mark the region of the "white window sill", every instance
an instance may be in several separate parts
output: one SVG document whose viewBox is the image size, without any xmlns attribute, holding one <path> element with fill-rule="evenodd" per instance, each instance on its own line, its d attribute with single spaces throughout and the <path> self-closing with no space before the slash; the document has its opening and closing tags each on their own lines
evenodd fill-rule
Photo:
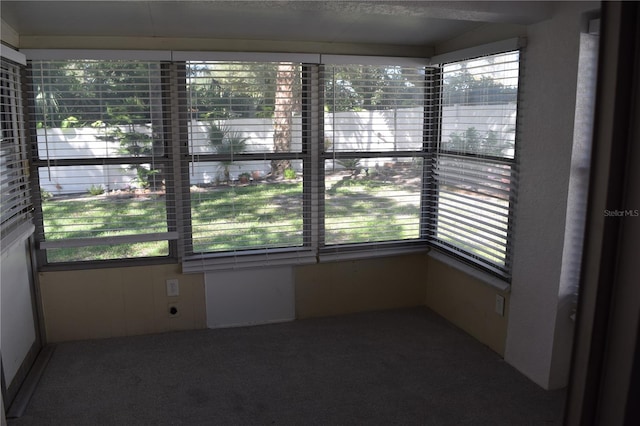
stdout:
<svg viewBox="0 0 640 426">
<path fill-rule="evenodd" d="M 511 284 L 486 272 L 482 271 L 437 250 L 430 250 L 428 256 L 456 269 L 474 278 L 495 289 L 505 293 L 510 292 Z"/>
<path fill-rule="evenodd" d="M 366 259 L 397 256 L 420 253 L 425 253 L 429 250 L 428 247 L 422 246 L 415 246 L 413 247 L 404 247 L 382 248 L 378 247 L 374 248 L 357 250 L 357 249 L 351 251 L 347 250 L 338 250 L 334 252 L 327 250 L 319 255 L 319 263 L 340 261 L 344 261 Z"/>
<path fill-rule="evenodd" d="M 185 258 L 182 263 L 182 273 L 197 273 L 214 271 L 233 270 L 274 266 L 292 266 L 306 264 L 316 263 L 317 259 L 314 251 L 310 250 L 284 250 L 280 251 L 268 250 L 257 250 L 251 253 L 243 253 L 218 255 L 212 254 Z"/>
</svg>

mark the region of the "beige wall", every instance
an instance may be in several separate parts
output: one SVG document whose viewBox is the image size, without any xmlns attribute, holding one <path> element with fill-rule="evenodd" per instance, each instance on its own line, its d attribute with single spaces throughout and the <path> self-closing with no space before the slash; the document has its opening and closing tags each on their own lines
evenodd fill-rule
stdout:
<svg viewBox="0 0 640 426">
<path fill-rule="evenodd" d="M 422 254 L 334 262 L 294 267 L 295 317 L 299 319 L 425 305 L 500 354 L 504 355 L 508 306 L 508 295 L 454 268 Z M 180 274 L 180 265 L 155 265 L 148 266 L 53 272 L 43 272 L 39 274 L 46 331 L 49 342 L 156 333 L 175 330 L 206 328 L 205 290 L 203 274 Z M 180 297 L 166 297 L 166 279 L 177 278 L 180 284 Z M 503 294 L 506 300 L 504 318 L 495 313 L 495 294 Z M 178 303 L 179 313 L 178 317 L 169 317 L 168 310 L 171 303 Z"/>
<path fill-rule="evenodd" d="M 204 282 L 202 274 L 182 275 L 178 265 L 154 265 L 149 266 L 52 272 L 41 272 L 39 276 L 46 334 L 49 342 L 156 333 L 168 331 L 205 328 L 206 324 Z M 180 288 L 180 295 L 176 297 L 168 297 L 166 291 L 166 279 L 178 278 Z M 178 316 L 169 317 L 169 304 L 177 304 Z"/>
<path fill-rule="evenodd" d="M 426 306 L 440 315 L 501 355 L 504 355 L 507 330 L 509 294 L 501 291 L 463 272 L 432 258 L 428 258 L 426 281 Z M 498 294 L 505 297 L 504 317 L 499 315 L 495 312 L 496 295 Z"/>
<path fill-rule="evenodd" d="M 333 262 L 298 267 L 294 270 L 296 318 L 335 315 L 365 311 L 424 305 L 426 264 L 426 256 L 420 254 L 349 261 Z"/>
</svg>

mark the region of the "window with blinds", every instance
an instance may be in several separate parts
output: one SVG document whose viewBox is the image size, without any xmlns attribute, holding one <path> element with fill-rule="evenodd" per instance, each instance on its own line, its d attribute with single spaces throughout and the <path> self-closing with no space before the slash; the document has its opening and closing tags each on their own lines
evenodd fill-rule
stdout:
<svg viewBox="0 0 640 426">
<path fill-rule="evenodd" d="M 32 60 L 28 66 L 34 188 L 37 242 L 48 263 L 171 256 L 182 260 L 184 272 L 242 265 L 307 263 L 325 259 L 437 247 L 502 277 L 509 278 L 511 235 L 516 188 L 516 128 L 519 52 L 510 52 L 430 67 L 400 60 L 404 65 L 356 65 L 303 63 L 304 59 L 270 56 L 272 62 L 209 60 L 218 56 L 190 51 L 172 62 L 121 60 Z M 10 69 L 3 64 L 2 221 L 10 223 L 13 214 L 30 209 L 19 195 L 23 155 L 9 129 L 21 129 L 22 118 L 9 125 L 14 97 Z"/>
<path fill-rule="evenodd" d="M 305 195 L 306 181 L 310 177 L 309 154 L 309 111 L 304 92 L 308 90 L 308 72 L 302 64 L 289 62 L 263 62 L 189 61 L 186 65 L 186 101 L 189 122 L 183 127 L 181 139 L 188 140 L 184 178 L 189 184 L 181 207 L 184 218 L 185 256 L 217 255 L 229 257 L 234 262 L 237 255 L 274 254 L 282 251 L 299 250 L 309 246 L 309 204 Z"/>
<path fill-rule="evenodd" d="M 431 167 L 431 176 L 433 188 L 431 202 L 434 213 L 430 218 L 429 230 L 433 243 L 504 277 L 509 275 L 511 258 L 511 233 L 517 182 L 515 154 L 519 64 L 519 52 L 509 52 L 443 65 L 442 69 L 440 137 Z"/>
<path fill-rule="evenodd" d="M 3 245 L 9 242 L 13 233 L 18 232 L 22 225 L 31 224 L 32 205 L 31 201 L 30 186 L 28 180 L 29 170 L 25 142 L 25 134 L 21 82 L 21 66 L 3 58 L 0 61 L 0 124 L 1 128 L 0 151 L 0 239 Z"/>
<path fill-rule="evenodd" d="M 46 250 L 47 261 L 51 263 L 165 256 L 169 255 L 169 241 L 176 239 L 175 224 L 175 209 L 171 204 L 173 179 L 165 138 L 166 121 L 163 95 L 168 85 L 161 62 L 103 60 L 66 60 L 62 61 L 31 61 L 29 68 L 29 87 L 35 136 L 33 155 L 37 173 L 40 223 L 39 232 L 40 249 Z"/>
<path fill-rule="evenodd" d="M 430 71 L 422 67 L 367 65 L 326 65 L 324 69 L 324 133 L 321 140 L 322 146 L 324 193 L 324 248 L 337 250 L 344 246 L 391 242 L 403 242 L 421 239 L 422 201 L 422 182 L 426 151 L 424 140 L 426 122 L 425 107 L 425 89 Z"/>
</svg>

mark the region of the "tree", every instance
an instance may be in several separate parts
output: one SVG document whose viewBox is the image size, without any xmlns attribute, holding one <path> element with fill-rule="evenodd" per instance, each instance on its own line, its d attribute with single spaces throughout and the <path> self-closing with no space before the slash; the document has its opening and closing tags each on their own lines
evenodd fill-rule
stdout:
<svg viewBox="0 0 640 426">
<path fill-rule="evenodd" d="M 289 152 L 291 148 L 294 106 L 293 89 L 295 81 L 296 72 L 295 67 L 292 63 L 280 63 L 277 68 L 274 113 L 274 152 Z M 272 177 L 279 177 L 283 176 L 285 171 L 291 167 L 291 162 L 288 160 L 272 160 L 271 165 L 271 171 Z"/>
<path fill-rule="evenodd" d="M 424 76 L 417 68 L 405 68 L 398 66 L 336 66 L 331 68 L 331 73 L 326 76 L 325 90 L 326 110 L 332 112 L 372 110 L 389 110 L 404 107 L 411 107 L 423 105 L 424 95 L 422 91 Z"/>
<path fill-rule="evenodd" d="M 99 136 L 96 138 L 107 141 L 119 143 L 120 146 L 118 152 L 123 155 L 129 157 L 148 157 L 153 155 L 153 137 L 146 133 L 138 131 L 139 130 L 136 126 L 140 119 L 140 114 L 145 114 L 147 107 L 138 97 L 126 98 L 126 104 L 111 107 L 107 107 L 107 133 L 103 136 Z M 135 182 L 142 188 L 149 188 L 151 185 L 155 190 L 157 187 L 157 179 L 150 179 L 159 173 L 158 169 L 153 169 L 141 164 L 134 164 L 127 166 L 127 170 L 132 170 L 136 172 Z"/>
<path fill-rule="evenodd" d="M 445 78 L 443 88 L 443 104 L 446 106 L 458 104 L 463 105 L 480 105 L 515 102 L 517 98 L 517 88 L 506 86 L 499 82 L 496 82 L 492 77 L 485 75 L 477 77 L 470 73 L 467 69 L 463 69 Z"/>
<path fill-rule="evenodd" d="M 467 153 L 477 153 L 480 151 L 481 139 L 480 133 L 473 127 L 468 127 L 463 134 L 452 132 L 449 136 L 450 139 L 445 147 L 448 150 Z"/>
<path fill-rule="evenodd" d="M 484 137 L 481 134 L 475 127 L 469 127 L 462 133 L 452 132 L 449 136 L 449 140 L 445 142 L 444 149 L 452 151 L 474 154 L 479 154 L 500 157 L 504 157 L 507 149 L 512 148 L 513 144 L 508 141 L 500 139 L 497 131 L 489 130 Z"/>
<path fill-rule="evenodd" d="M 246 148 L 246 144 L 249 138 L 242 136 L 240 132 L 232 130 L 229 127 L 219 123 L 211 122 L 208 126 L 207 132 L 209 140 L 209 144 L 213 147 L 217 154 L 233 157 L 233 155 L 243 152 Z M 222 160 L 221 163 L 223 167 L 223 172 L 226 183 L 230 181 L 230 167 L 232 164 L 232 160 Z"/>
</svg>

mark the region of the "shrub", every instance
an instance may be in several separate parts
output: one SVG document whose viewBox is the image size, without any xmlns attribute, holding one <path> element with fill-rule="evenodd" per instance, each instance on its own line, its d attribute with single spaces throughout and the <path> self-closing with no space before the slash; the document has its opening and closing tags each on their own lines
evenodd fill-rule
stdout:
<svg viewBox="0 0 640 426">
<path fill-rule="evenodd" d="M 294 179 L 296 178 L 296 174 L 295 170 L 291 168 L 287 168 L 284 172 L 284 178 L 287 179 Z"/>
<path fill-rule="evenodd" d="M 41 197 L 42 201 L 46 201 L 52 198 L 52 194 L 44 188 L 40 187 L 40 189 Z"/>
<path fill-rule="evenodd" d="M 101 185 L 92 185 L 89 189 L 88 187 L 88 191 L 91 195 L 96 196 L 104 194 L 105 190 L 104 189 Z"/>
<path fill-rule="evenodd" d="M 353 171 L 357 170 L 360 166 L 360 160 L 358 159 L 343 159 L 336 162 L 346 169 Z"/>
</svg>

